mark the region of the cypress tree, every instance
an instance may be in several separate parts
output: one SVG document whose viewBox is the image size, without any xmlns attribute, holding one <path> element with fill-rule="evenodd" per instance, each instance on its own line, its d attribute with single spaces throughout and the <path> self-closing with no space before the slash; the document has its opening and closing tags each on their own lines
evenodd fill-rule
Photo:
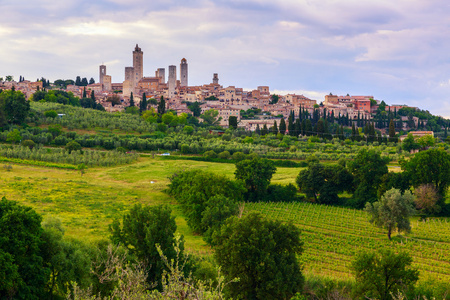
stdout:
<svg viewBox="0 0 450 300">
<path fill-rule="evenodd" d="M 95 102 L 96 101 L 95 96 L 95 94 L 93 90 L 91 92 L 90 98 Z"/>
<path fill-rule="evenodd" d="M 87 98 L 86 89 L 87 88 L 84 88 L 83 93 L 83 98 Z"/>
<path fill-rule="evenodd" d="M 161 96 L 160 101 L 158 105 L 157 111 L 159 115 L 161 115 L 165 113 L 166 106 L 165 105 L 165 101 L 163 96 Z"/>
<path fill-rule="evenodd" d="M 259 125 L 258 123 L 255 131 L 256 134 L 261 135 L 261 130 Z"/>
<path fill-rule="evenodd" d="M 389 141 L 392 142 L 396 142 L 395 129 L 394 123 L 393 119 L 391 119 L 389 125 Z"/>
<path fill-rule="evenodd" d="M 145 91 L 142 96 L 142 101 L 140 103 L 140 111 L 142 114 L 142 112 L 147 110 L 148 103 L 147 101 Z"/>
<path fill-rule="evenodd" d="M 285 134 L 286 130 L 286 124 L 284 118 L 281 118 L 279 127 L 279 131 L 281 134 Z"/>
<path fill-rule="evenodd" d="M 130 97 L 130 105 L 128 106 L 132 107 L 135 106 L 133 94 L 133 92 L 131 92 Z"/>
<path fill-rule="evenodd" d="M 301 133 L 302 129 L 301 123 L 300 119 L 297 119 L 295 122 L 295 130 L 294 130 L 292 135 L 294 136 L 298 136 Z"/>
<path fill-rule="evenodd" d="M 262 130 L 261 131 L 261 135 L 267 135 L 268 133 L 268 129 L 266 124 L 264 124 Z"/>
<path fill-rule="evenodd" d="M 276 120 L 274 120 L 274 124 L 272 128 L 272 133 L 277 134 L 278 132 L 278 128 Z"/>
</svg>

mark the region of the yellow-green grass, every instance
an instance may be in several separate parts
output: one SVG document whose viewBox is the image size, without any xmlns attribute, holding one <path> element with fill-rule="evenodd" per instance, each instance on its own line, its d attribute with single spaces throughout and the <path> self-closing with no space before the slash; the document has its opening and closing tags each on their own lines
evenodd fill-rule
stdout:
<svg viewBox="0 0 450 300">
<path fill-rule="evenodd" d="M 425 282 L 431 280 L 446 283 L 450 282 L 450 219 L 432 219 L 424 222 L 415 217 L 412 221 L 412 232 L 406 236 L 395 236 L 391 242 L 387 236 L 387 231 L 377 228 L 370 224 L 368 215 L 363 211 L 339 207 L 333 207 L 308 203 L 302 203 L 249 203 L 245 204 L 244 214 L 255 211 L 260 213 L 268 218 L 292 222 L 302 230 L 302 238 L 304 242 L 304 252 L 300 258 L 304 266 L 305 274 L 325 276 L 343 279 L 352 277 L 349 267 L 355 256 L 360 251 L 370 251 L 382 248 L 390 248 L 396 251 L 403 250 L 409 252 L 413 258 L 414 264 L 420 271 L 420 280 Z"/>
<path fill-rule="evenodd" d="M 235 164 L 215 163 L 180 160 L 165 160 L 161 157 L 141 157 L 138 162 L 129 165 L 106 168 L 89 168 L 82 177 L 79 171 L 49 168 L 24 165 L 13 165 L 12 171 L 8 172 L 2 170 L 0 177 L 0 196 L 32 207 L 45 218 L 47 215 L 55 216 L 61 219 L 66 229 L 66 235 L 92 241 L 108 238 L 108 227 L 114 218 L 119 218 L 135 204 L 140 203 L 147 205 L 166 204 L 170 205 L 176 218 L 179 233 L 185 235 L 186 247 L 195 252 L 211 252 L 209 248 L 200 236 L 193 234 L 182 215 L 180 208 L 174 199 L 163 192 L 169 183 L 169 178 L 174 172 L 193 168 L 197 168 L 234 178 Z M 273 179 L 274 183 L 294 183 L 299 170 L 290 168 L 279 168 Z"/>
</svg>

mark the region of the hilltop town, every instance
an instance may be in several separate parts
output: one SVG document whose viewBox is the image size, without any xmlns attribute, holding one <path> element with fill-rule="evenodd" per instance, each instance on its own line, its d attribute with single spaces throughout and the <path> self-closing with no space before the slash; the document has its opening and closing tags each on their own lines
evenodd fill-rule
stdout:
<svg viewBox="0 0 450 300">
<path fill-rule="evenodd" d="M 179 70 L 179 80 L 177 76 L 177 66 L 173 65 L 168 66 L 167 80 L 165 68 L 157 68 L 153 76 L 144 76 L 143 61 L 144 53 L 137 43 L 132 53 L 132 67 L 124 67 L 125 79 L 122 83 L 114 83 L 111 76 L 107 74 L 107 65 L 99 65 L 99 79 L 96 84 L 93 78 L 88 82 L 84 77 L 84 84 L 78 76 L 77 81 L 69 80 L 67 84 L 53 86 L 72 93 L 76 97 L 82 98 L 86 96 L 94 97 L 96 102 L 102 105 L 106 111 L 111 112 L 122 111 L 133 102 L 138 105 L 145 95 L 149 108 L 157 108 L 157 102 L 162 96 L 165 100 L 166 110 L 174 110 L 177 114 L 184 113 L 193 114 L 190 105 L 198 101 L 201 113 L 214 108 L 218 113 L 219 125 L 225 128 L 229 127 L 229 117 L 236 117 L 239 127 L 250 131 L 254 131 L 265 126 L 269 127 L 273 125 L 275 118 L 279 123 L 282 117 L 286 123 L 291 114 L 298 117 L 303 111 L 312 116 L 316 109 L 322 117 L 343 118 L 354 121 L 361 120 L 372 121 L 381 103 L 384 110 L 393 113 L 403 108 L 418 109 L 404 105 L 388 105 L 371 95 L 326 95 L 324 99 L 311 99 L 303 95 L 292 94 L 280 95 L 272 95 L 268 86 L 259 86 L 253 90 L 247 91 L 242 88 L 234 86 L 223 87 L 219 82 L 219 77 L 218 73 L 213 74 L 211 83 L 191 87 L 188 83 L 188 63 L 185 58 L 181 59 Z M 36 90 L 42 90 L 47 84 L 44 79 L 33 82 L 22 79 L 18 82 L 13 81 L 11 75 L 7 81 L 0 80 L 0 89 L 10 89 L 14 86 L 16 90 L 22 91 L 28 99 Z M 401 116 L 395 129 L 402 130 L 424 127 L 427 123 L 426 119 L 421 120 L 416 116 Z M 242 115 L 242 111 L 254 110 L 260 114 L 251 118 Z M 382 130 L 388 126 L 389 122 L 384 126 L 376 126 Z"/>
</svg>

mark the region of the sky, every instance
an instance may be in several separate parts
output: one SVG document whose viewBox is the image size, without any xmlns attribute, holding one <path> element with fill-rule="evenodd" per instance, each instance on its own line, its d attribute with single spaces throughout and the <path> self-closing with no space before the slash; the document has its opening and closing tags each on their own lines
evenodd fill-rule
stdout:
<svg viewBox="0 0 450 300">
<path fill-rule="evenodd" d="M 156 68 L 166 68 L 166 79 L 169 65 L 176 65 L 178 73 L 181 59 L 186 57 L 189 67 L 189 85 L 199 85 L 212 82 L 213 73 L 219 73 L 219 83 L 225 87 L 234 86 L 250 90 L 267 85 L 273 93 L 283 94 L 292 93 L 302 94 L 319 102 L 324 100 L 324 95 L 331 93 L 341 95 L 370 95 L 389 104 L 405 104 L 427 110 L 450 119 L 450 2 L 443 0 L 215 0 L 59 0 L 0 0 L 0 78 L 12 74 L 17 81 L 21 75 L 29 80 L 44 77 L 52 81 L 59 79 L 74 79 L 78 76 L 98 79 L 99 65 L 105 64 L 113 82 L 123 82 L 124 68 L 132 65 L 132 52 L 137 43 L 144 53 L 144 76 L 154 76 Z"/>
</svg>

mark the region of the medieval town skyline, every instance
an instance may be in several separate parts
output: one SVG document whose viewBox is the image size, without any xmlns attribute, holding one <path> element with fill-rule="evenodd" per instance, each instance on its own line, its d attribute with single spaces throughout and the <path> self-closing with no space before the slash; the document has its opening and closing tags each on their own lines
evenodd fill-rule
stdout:
<svg viewBox="0 0 450 300">
<path fill-rule="evenodd" d="M 250 90 L 268 85 L 273 93 L 295 93 L 319 100 L 329 93 L 341 95 L 372 95 L 391 104 L 406 104 L 428 110 L 437 115 L 450 116 L 450 87 L 448 26 L 450 5 L 443 1 L 371 1 L 357 2 L 349 0 L 337 1 L 183 1 L 153 1 L 149 3 L 139 0 L 67 1 L 63 3 L 26 1 L 19 3 L 8 0 L 2 2 L 0 34 L 4 46 L 0 50 L 0 76 L 14 75 L 16 80 L 21 75 L 30 80 L 43 76 L 50 79 L 73 79 L 77 76 L 98 78 L 98 66 L 105 63 L 114 83 L 124 81 L 123 67 L 130 65 L 130 50 L 137 42 L 145 51 L 144 76 L 153 76 L 154 68 L 165 67 L 167 75 L 169 65 L 177 65 L 177 73 L 181 58 L 185 57 L 189 64 L 189 85 L 200 85 L 211 82 L 212 73 L 218 73 L 223 86 L 235 86 Z"/>
</svg>

